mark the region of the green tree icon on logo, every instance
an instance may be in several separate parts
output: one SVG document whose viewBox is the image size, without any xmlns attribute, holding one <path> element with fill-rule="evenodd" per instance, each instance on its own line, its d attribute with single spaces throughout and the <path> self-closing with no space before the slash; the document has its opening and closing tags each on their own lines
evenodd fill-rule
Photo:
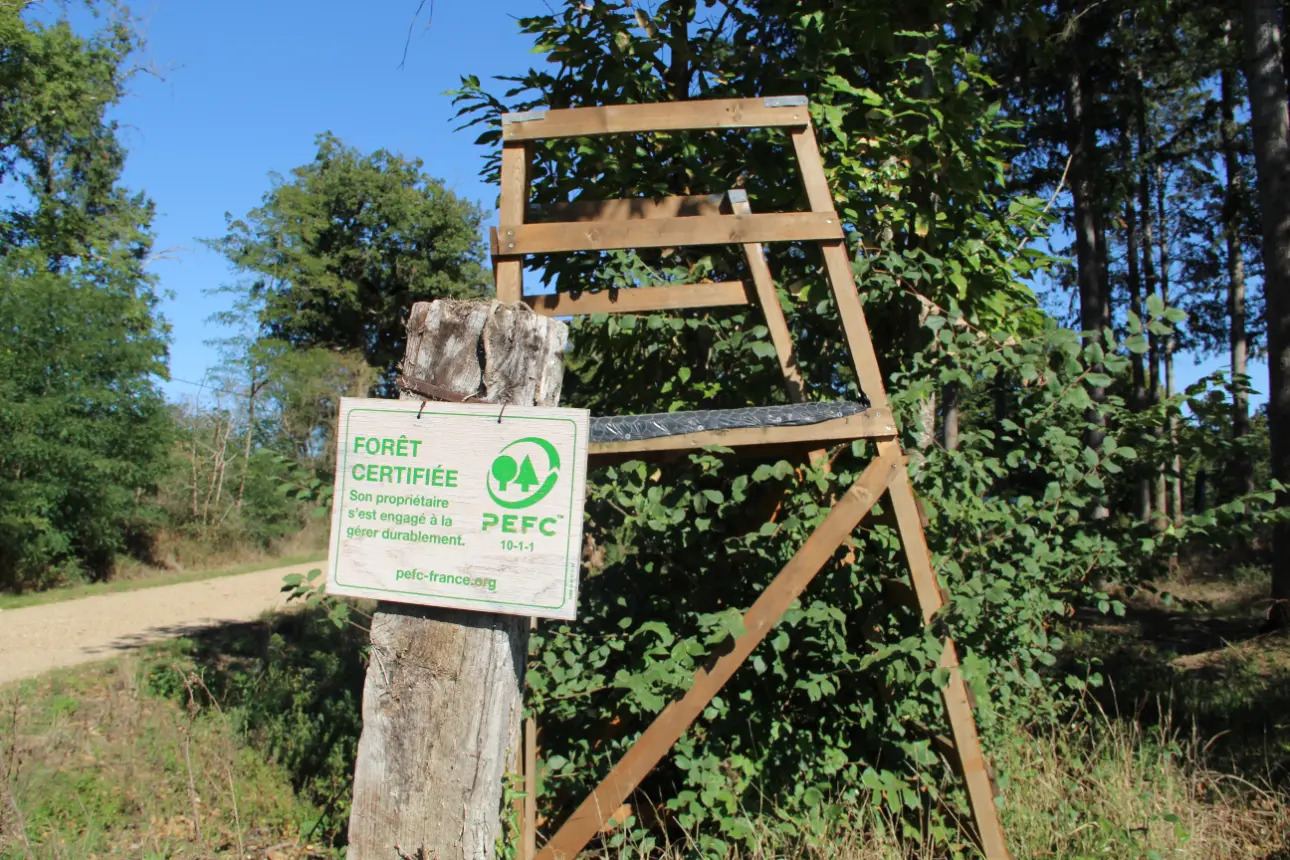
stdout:
<svg viewBox="0 0 1290 860">
<path fill-rule="evenodd" d="M 494 460 L 491 467 L 492 476 L 498 481 L 498 490 L 504 492 L 509 482 L 513 480 L 520 471 L 514 459 L 507 455 L 501 455 Z M 533 474 L 532 466 L 526 456 L 525 463 L 529 475 Z M 524 484 L 525 476 L 521 472 L 520 476 L 522 485 L 527 493 L 528 485 Z M 532 480 L 536 484 L 536 476 Z"/>
<path fill-rule="evenodd" d="M 532 436 L 515 440 L 506 445 L 493 461 L 485 479 L 488 495 L 496 505 L 509 510 L 517 510 L 530 507 L 545 498 L 559 482 L 561 471 L 560 453 L 551 442 L 541 437 Z M 512 455 L 505 451 L 516 451 Z M 535 467 L 534 456 L 538 460 Z"/>
<path fill-rule="evenodd" d="M 515 480 L 520 486 L 524 493 L 528 493 L 531 487 L 536 486 L 539 482 L 530 457 L 526 455 L 519 469 L 518 476 Z"/>
</svg>

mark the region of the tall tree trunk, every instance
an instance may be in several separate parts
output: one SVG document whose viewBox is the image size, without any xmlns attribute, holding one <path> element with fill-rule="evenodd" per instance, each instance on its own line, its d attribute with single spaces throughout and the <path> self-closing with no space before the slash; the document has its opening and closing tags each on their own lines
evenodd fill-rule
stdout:
<svg viewBox="0 0 1290 860">
<path fill-rule="evenodd" d="M 1074 227 L 1080 304 L 1081 327 L 1085 330 L 1085 343 L 1100 342 L 1105 319 L 1104 288 L 1102 284 L 1096 208 L 1098 204 L 1094 179 L 1096 144 L 1091 112 L 1092 98 L 1087 73 L 1074 64 L 1067 81 L 1066 106 L 1071 156 L 1071 187 L 1074 204 L 1075 223 Z M 1100 452 L 1105 435 L 1104 418 L 1096 405 L 1088 411 L 1089 427 L 1085 435 L 1085 444 Z M 1092 519 L 1103 519 L 1110 515 L 1104 499 L 1096 500 L 1089 512 Z M 1105 401 L 1105 390 L 1098 388 L 1089 392 L 1095 404 Z"/>
<path fill-rule="evenodd" d="M 919 425 L 915 442 L 917 453 L 912 454 L 910 458 L 911 462 L 921 462 L 925 457 L 924 453 L 935 441 L 935 432 L 937 411 L 936 394 L 932 393 L 918 401 L 918 419 Z"/>
<path fill-rule="evenodd" d="M 1159 278 L 1161 299 L 1166 308 L 1170 305 L 1170 284 L 1169 271 L 1171 262 L 1169 248 L 1169 233 L 1165 202 L 1167 180 L 1162 165 L 1156 165 L 1157 232 L 1160 260 Z M 1182 489 L 1182 463 L 1178 448 L 1178 422 L 1176 413 L 1171 409 L 1166 424 L 1166 428 L 1170 449 L 1174 452 L 1170 461 L 1169 496 L 1169 512 L 1175 524 L 1180 524 L 1183 516 Z M 1165 397 L 1172 398 L 1175 393 L 1174 358 L 1177 340 L 1172 330 L 1164 342 L 1164 357 Z"/>
<path fill-rule="evenodd" d="M 1290 122 L 1287 117 L 1287 91 L 1276 0 L 1242 0 L 1247 77 L 1263 228 L 1262 249 L 1265 272 L 1264 284 L 1268 333 L 1269 399 L 1268 405 L 1272 477 L 1290 487 L 1290 173 Z M 1274 530 L 1271 624 L 1282 627 L 1290 625 L 1290 524 L 1281 524 Z M 1290 493 L 1284 491 L 1277 495 L 1279 506 L 1290 506 Z"/>
<path fill-rule="evenodd" d="M 1105 214 L 1101 205 L 1093 206 L 1094 215 L 1097 276 L 1100 292 L 1098 315 L 1100 329 L 1111 329 L 1113 317 L 1112 287 L 1109 271 L 1108 243 L 1105 222 Z"/>
<path fill-rule="evenodd" d="M 690 0 L 681 4 L 680 12 L 673 19 L 669 35 L 669 48 L 671 55 L 671 62 L 668 71 L 668 86 L 673 100 L 686 100 L 689 96 L 689 87 L 691 76 L 689 34 L 689 26 L 696 12 L 696 0 Z"/>
<path fill-rule="evenodd" d="M 207 527 L 210 523 L 210 510 L 220 470 L 221 449 L 227 445 L 227 429 L 225 431 L 221 442 L 221 427 L 219 415 L 215 413 L 213 417 L 214 427 L 214 437 L 210 448 L 211 456 L 210 475 L 208 481 L 202 509 L 202 525 Z"/>
<path fill-rule="evenodd" d="M 1012 434 L 1004 429 L 1004 422 L 1010 419 L 1009 406 L 1013 402 L 1011 387 L 1012 381 L 1003 373 L 996 373 L 993 379 L 989 381 L 988 390 L 990 397 L 990 413 L 993 418 L 993 438 L 988 446 L 992 456 L 1001 461 L 1006 457 L 1011 445 L 1006 437 Z M 1012 493 L 1010 479 L 1005 472 L 994 477 L 992 493 L 999 497 L 1006 497 Z"/>
<path fill-rule="evenodd" d="M 935 389 L 926 396 L 920 398 L 917 404 L 917 433 L 915 443 L 915 450 L 910 452 L 909 460 L 912 465 L 921 464 L 925 458 L 925 452 L 936 440 L 937 399 Z M 917 326 L 912 317 L 910 324 L 910 341 L 916 344 L 933 309 L 933 305 L 926 297 L 919 296 L 920 309 L 916 318 Z M 936 343 L 932 342 L 932 349 L 936 348 Z"/>
<path fill-rule="evenodd" d="M 1247 371 L 1246 293 L 1243 250 L 1240 234 L 1242 177 L 1238 158 L 1235 115 L 1235 70 L 1224 59 L 1220 82 L 1221 106 L 1220 132 L 1226 179 L 1223 215 L 1228 291 L 1230 361 L 1232 380 L 1232 440 L 1238 444 L 1249 432 L 1249 415 L 1248 396 L 1244 382 Z M 1250 459 L 1238 450 L 1233 455 L 1231 467 L 1241 493 L 1248 494 L 1255 490 Z M 1224 43 L 1228 45 L 1233 21 L 1224 23 Z"/>
<path fill-rule="evenodd" d="M 1137 90 L 1138 102 L 1136 114 L 1139 157 L 1141 161 L 1138 179 L 1138 210 L 1142 219 L 1141 241 L 1142 267 L 1145 296 L 1152 296 L 1157 289 L 1154 232 L 1148 163 L 1152 150 L 1147 131 L 1147 106 L 1143 76 L 1140 68 L 1137 73 Z M 1157 465 L 1150 480 L 1152 487 L 1151 520 L 1154 530 L 1163 531 L 1167 528 L 1166 512 L 1167 498 L 1163 466 Z M 1162 401 L 1160 378 L 1160 338 L 1148 330 L 1148 402 L 1154 407 Z"/>
<path fill-rule="evenodd" d="M 255 416 L 255 399 L 259 389 L 265 382 L 256 382 L 253 374 L 248 396 L 248 420 L 244 441 L 243 460 L 236 500 L 236 508 L 240 511 L 243 505 L 244 493 L 249 466 Z"/>
<path fill-rule="evenodd" d="M 1129 309 L 1143 324 L 1145 333 L 1145 320 L 1138 253 L 1138 218 L 1134 205 L 1130 202 L 1125 205 L 1125 215 L 1127 248 L 1126 252 L 1128 273 L 1127 278 Z M 1132 391 L 1130 406 L 1133 412 L 1140 413 L 1146 409 L 1147 397 L 1144 362 L 1142 353 L 1130 353 L 1132 376 Z M 1151 487 L 1149 478 L 1141 473 L 1135 482 L 1134 497 L 1134 516 L 1137 521 L 1145 523 L 1149 521 L 1151 512 Z"/>
<path fill-rule="evenodd" d="M 942 389 L 942 439 L 944 448 L 951 451 L 957 450 L 959 439 L 959 383 L 951 382 L 944 385 Z"/>
<path fill-rule="evenodd" d="M 232 427 L 232 420 L 231 415 L 227 420 L 222 444 L 216 456 L 216 464 L 218 471 L 218 479 L 215 490 L 214 505 L 217 512 L 221 503 L 222 493 L 226 472 L 227 462 L 228 442 Z"/>
</svg>

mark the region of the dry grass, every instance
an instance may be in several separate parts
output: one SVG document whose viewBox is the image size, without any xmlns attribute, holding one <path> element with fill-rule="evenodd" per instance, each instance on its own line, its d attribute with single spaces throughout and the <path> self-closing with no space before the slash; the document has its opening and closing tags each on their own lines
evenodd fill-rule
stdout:
<svg viewBox="0 0 1290 860">
<path fill-rule="evenodd" d="M 1130 609 L 1124 618 L 1098 618 L 1067 632 L 1075 645 L 1077 667 L 1091 664 L 1108 679 L 1097 698 L 1090 696 L 1062 724 L 1028 731 L 1019 729 L 993 743 L 990 750 L 1003 789 L 1002 820 L 1015 858 L 1252 858 L 1290 860 L 1290 636 L 1259 634 L 1266 608 L 1266 574 L 1227 577 L 1195 575 L 1125 596 Z M 857 812 L 818 837 L 787 841 L 766 831 L 752 850 L 729 857 L 876 860 L 956 856 L 955 846 L 920 847 L 916 828 L 898 827 L 864 812 Z M 598 855 L 607 860 L 645 857 L 644 847 L 626 840 Z M 684 834 L 665 853 L 674 858 L 699 856 Z"/>
<path fill-rule="evenodd" d="M 218 715 L 200 714 L 142 692 L 139 663 L 126 659 L 51 674 L 37 680 L 0 688 L 0 858 L 200 858 L 250 856 L 283 859 L 306 856 L 298 846 L 301 825 L 308 823 L 312 811 L 294 799 L 288 776 L 250 751 Z M 191 687 L 195 698 L 206 695 L 199 682 Z"/>
<path fill-rule="evenodd" d="M 264 546 L 256 545 L 234 535 L 218 534 L 202 539 L 162 530 L 155 536 L 152 554 L 159 561 L 155 566 L 128 559 L 123 560 L 112 573 L 112 580 L 127 580 L 153 577 L 166 572 L 238 566 L 263 562 L 281 556 L 315 555 L 327 546 L 330 521 L 319 518 L 309 520 L 301 530 Z"/>
<path fill-rule="evenodd" d="M 1290 796 L 1212 767 L 1207 764 L 1207 739 L 1162 723 L 1148 728 L 1139 723 L 1110 717 L 1091 706 L 1076 719 L 1038 734 L 1014 739 L 998 758 L 999 768 L 1012 776 L 1005 794 L 1005 825 L 1020 857 L 1179 857 L 1200 858 L 1275 857 L 1290 852 Z"/>
<path fill-rule="evenodd" d="M 157 564 L 145 564 L 137 560 L 122 557 L 105 581 L 64 580 L 48 589 L 14 594 L 0 592 L 0 611 L 107 593 L 119 592 L 192 581 L 322 560 L 326 557 L 327 523 L 312 519 L 304 529 L 267 547 L 257 547 L 238 540 L 223 541 L 212 544 L 163 532 L 158 536 L 156 557 L 163 560 Z"/>
<path fill-rule="evenodd" d="M 126 592 L 144 589 L 254 572 L 273 568 L 321 562 L 325 559 L 325 554 L 317 551 L 295 555 L 278 557 L 230 567 L 175 571 L 166 571 L 151 569 L 150 575 L 104 582 L 75 585 L 47 590 L 16 595 L 0 593 L 0 611 L 82 598 L 98 594 Z"/>
<path fill-rule="evenodd" d="M 1105 619 L 1086 628 L 1077 649 L 1096 656 L 1109 682 L 1095 699 L 1091 694 L 1062 724 L 986 739 L 1003 788 L 1003 821 L 1014 856 L 1037 858 L 1290 858 L 1290 637 L 1258 637 L 1258 588 L 1200 583 L 1173 591 L 1185 599 L 1167 602 L 1156 596 L 1136 596 L 1125 619 Z M 299 857 L 310 852 L 297 846 L 321 812 L 292 796 L 293 775 L 269 764 L 228 728 L 204 687 L 180 671 L 163 699 L 141 691 L 138 665 L 128 660 L 89 666 L 0 690 L 0 857 Z M 883 820 L 862 804 L 807 836 L 783 837 L 769 818 L 750 821 L 756 836 L 750 848 L 731 857 L 882 860 L 973 855 L 967 846 L 921 844 L 917 823 Z M 298 626 L 283 628 L 274 665 L 286 699 L 265 699 L 272 715 L 310 690 L 358 689 L 317 658 L 336 651 Z M 724 856 L 694 848 L 693 834 L 674 834 L 672 845 L 650 846 L 624 838 L 595 855 L 608 860 Z M 264 642 L 245 644 L 212 639 L 209 670 L 265 671 L 253 660 L 243 666 L 229 655 L 266 653 Z M 313 748 L 312 735 L 292 735 L 291 748 Z M 168 666 L 178 658 L 160 648 L 151 656 Z M 226 633 L 233 637 L 250 635 L 245 624 Z M 256 682 L 257 699 L 267 695 L 264 684 Z M 190 702 L 206 706 L 200 714 L 185 706 Z M 301 663 L 283 657 L 294 648 Z M 306 696 L 306 711 L 319 706 Z"/>
</svg>

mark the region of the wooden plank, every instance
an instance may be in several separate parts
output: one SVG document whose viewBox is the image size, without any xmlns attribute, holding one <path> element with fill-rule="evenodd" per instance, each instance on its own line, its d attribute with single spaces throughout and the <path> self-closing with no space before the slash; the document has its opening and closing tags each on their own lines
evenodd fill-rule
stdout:
<svg viewBox="0 0 1290 860">
<path fill-rule="evenodd" d="M 784 379 L 785 389 L 790 399 L 796 402 L 803 402 L 805 398 L 803 379 L 797 366 L 793 341 L 777 292 L 762 243 L 744 243 L 743 248 L 756 291 Z M 752 215 L 752 210 L 746 194 L 731 192 L 729 196 L 730 206 L 734 214 L 742 216 Z"/>
<path fill-rule="evenodd" d="M 834 202 L 812 126 L 808 123 L 802 128 L 794 130 L 790 133 L 811 210 L 819 212 L 835 212 Z"/>
<path fill-rule="evenodd" d="M 994 790 L 976 729 L 967 689 L 961 674 L 956 650 L 953 641 L 946 638 L 939 666 L 951 669 L 949 679 L 941 694 L 951 728 L 973 818 L 984 856 L 990 860 L 1006 860 L 1010 857 L 994 798 Z M 925 538 L 922 514 L 906 471 L 902 468 L 889 484 L 888 489 L 909 571 L 913 594 L 925 623 L 929 623 L 935 614 L 944 604 L 945 598 L 937 580 Z M 899 444 L 894 440 L 878 442 L 879 450 L 896 448 Z"/>
<path fill-rule="evenodd" d="M 914 494 L 906 472 L 894 480 L 888 490 L 905 554 L 910 575 L 910 582 L 916 594 L 924 623 L 928 623 L 944 603 L 932 564 L 930 552 L 927 546 Z"/>
<path fill-rule="evenodd" d="M 749 290 L 743 282 L 731 281 L 620 289 L 578 294 L 562 293 L 524 297 L 523 301 L 540 314 L 548 316 L 582 315 L 597 313 L 638 313 L 654 311 L 706 307 L 745 305 L 749 303 Z"/>
<path fill-rule="evenodd" d="M 806 104 L 767 107 L 761 98 L 699 100 L 559 109 L 534 112 L 535 118 L 515 120 L 524 115 L 503 115 L 503 142 L 665 131 L 786 126 L 799 126 L 809 122 L 809 110 Z"/>
<path fill-rule="evenodd" d="M 955 646 L 952 640 L 946 639 L 939 666 L 950 669 L 950 680 L 941 692 L 950 723 L 955 745 L 982 851 L 987 860 L 1009 860 L 1010 856 L 995 802 L 995 787 L 979 741 L 967 688 L 963 679 Z"/>
<path fill-rule="evenodd" d="M 528 209 L 528 222 L 574 222 L 628 220 L 646 220 L 667 217 L 685 217 L 721 214 L 724 194 L 709 195 L 692 195 L 657 198 L 624 198 L 604 200 L 582 200 L 540 205 L 530 205 Z"/>
<path fill-rule="evenodd" d="M 539 852 L 538 860 L 572 860 L 679 739 L 739 667 L 775 625 L 875 503 L 890 479 L 902 468 L 898 457 L 882 456 L 872 462 L 744 615 L 745 633 L 734 640 L 729 650 L 696 672 L 691 687 L 682 698 L 668 705 L 656 718 L 599 785 Z"/>
<path fill-rule="evenodd" d="M 636 440 L 592 443 L 589 450 L 591 458 L 628 454 L 641 455 L 656 452 L 692 450 L 709 445 L 719 445 L 731 447 L 849 441 L 860 438 L 892 438 L 896 430 L 890 411 L 870 409 L 860 413 L 807 425 L 740 428 L 713 430 Z"/>
<path fill-rule="evenodd" d="M 879 367 L 870 332 L 851 269 L 850 261 L 842 241 L 820 243 L 824 258 L 826 272 L 835 298 L 860 388 L 872 404 L 886 406 L 887 400 L 884 381 Z"/>
<path fill-rule="evenodd" d="M 531 715 L 526 718 L 524 728 L 524 793 L 521 824 L 521 851 L 520 855 L 523 860 L 533 860 L 536 854 L 537 806 L 537 726 L 535 717 Z"/>
<path fill-rule="evenodd" d="M 493 233 L 493 253 L 496 258 L 528 254 L 592 251 L 652 247 L 668 247 L 780 241 L 841 240 L 843 235 L 837 216 L 832 213 L 798 213 L 718 215 L 666 218 L 643 221 L 609 221 L 577 223 L 558 223 L 499 226 Z"/>
<path fill-rule="evenodd" d="M 499 198 L 499 223 L 504 227 L 524 224 L 529 192 L 529 166 L 531 153 L 527 144 L 510 144 L 502 147 L 500 175 L 501 186 Z M 498 300 L 504 303 L 513 303 L 521 300 L 523 293 L 522 279 L 523 261 L 519 259 L 494 260 L 495 287 Z"/>
<path fill-rule="evenodd" d="M 887 409 L 887 398 L 868 326 L 859 297 L 844 242 L 838 240 L 821 242 L 826 274 L 838 306 L 844 332 L 853 360 L 859 386 L 874 406 Z M 791 133 L 809 203 L 814 212 L 833 214 L 833 201 L 813 131 L 809 125 Z"/>
</svg>

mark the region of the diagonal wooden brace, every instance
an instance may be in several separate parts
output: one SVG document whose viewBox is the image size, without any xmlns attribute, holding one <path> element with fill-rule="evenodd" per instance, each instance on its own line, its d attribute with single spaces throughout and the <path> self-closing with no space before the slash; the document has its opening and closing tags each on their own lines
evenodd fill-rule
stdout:
<svg viewBox="0 0 1290 860">
<path fill-rule="evenodd" d="M 888 449 L 872 462 L 744 615 L 745 634 L 735 639 L 731 650 L 695 673 L 693 684 L 683 697 L 667 706 L 537 855 L 537 860 L 572 860 L 679 739 L 773 627 L 861 521 L 903 467 L 898 451 Z"/>
</svg>

